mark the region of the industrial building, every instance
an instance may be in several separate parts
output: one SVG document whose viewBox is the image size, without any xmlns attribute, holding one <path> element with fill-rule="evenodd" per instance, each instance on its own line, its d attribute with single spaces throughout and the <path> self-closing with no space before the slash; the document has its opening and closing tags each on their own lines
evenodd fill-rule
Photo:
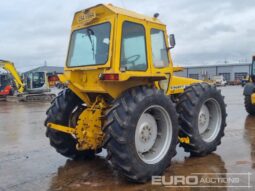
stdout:
<svg viewBox="0 0 255 191">
<path fill-rule="evenodd" d="M 188 77 L 196 79 L 204 80 L 205 79 L 211 79 L 214 77 L 212 76 L 222 75 L 226 81 L 230 82 L 228 81 L 240 80 L 244 78 L 250 73 L 251 67 L 251 63 L 246 63 L 242 64 L 238 63 L 239 64 L 232 64 L 216 65 L 212 65 L 204 66 L 206 65 L 194 66 L 190 66 L 184 67 L 184 70 L 180 72 L 176 73 L 176 75 L 184 77 Z"/>
</svg>

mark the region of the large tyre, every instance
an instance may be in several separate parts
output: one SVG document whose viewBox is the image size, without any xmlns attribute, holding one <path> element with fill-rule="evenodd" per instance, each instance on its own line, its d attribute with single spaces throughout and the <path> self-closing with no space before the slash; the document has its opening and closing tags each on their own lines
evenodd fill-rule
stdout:
<svg viewBox="0 0 255 191">
<path fill-rule="evenodd" d="M 78 151 L 76 148 L 77 141 L 72 135 L 52 129 L 47 127 L 47 123 L 54 123 L 66 126 L 75 126 L 79 115 L 84 108 L 82 105 L 82 101 L 69 89 L 65 89 L 60 92 L 58 96 L 53 100 L 51 107 L 46 111 L 47 117 L 45 121 L 45 125 L 47 128 L 46 135 L 49 138 L 51 146 L 55 148 L 57 152 L 61 154 L 66 157 L 74 159 L 81 158 L 90 158 L 94 156 L 94 152 L 90 150 L 86 151 Z"/>
<path fill-rule="evenodd" d="M 216 150 L 217 146 L 221 144 L 221 139 L 224 135 L 224 130 L 226 126 L 226 106 L 224 102 L 224 99 L 219 90 L 217 90 L 215 86 L 212 86 L 206 83 L 200 83 L 189 86 L 185 89 L 184 93 L 180 95 L 179 100 L 177 104 L 177 110 L 180 115 L 179 122 L 181 127 L 179 137 L 189 137 L 191 143 L 180 143 L 180 146 L 182 146 L 186 152 L 190 152 L 192 156 L 204 156 Z"/>
<path fill-rule="evenodd" d="M 252 104 L 251 100 L 251 96 L 247 96 L 246 94 L 244 102 L 245 104 L 245 108 L 247 112 L 251 115 L 255 115 L 255 105 Z"/>
<path fill-rule="evenodd" d="M 108 158 L 115 169 L 117 169 L 120 174 L 128 178 L 129 181 L 140 182 L 144 182 L 150 179 L 154 175 L 159 175 L 163 173 L 166 168 L 170 165 L 172 159 L 176 153 L 176 146 L 178 142 L 178 117 L 174 106 L 171 100 L 162 91 L 146 86 L 140 86 L 126 91 L 122 96 L 115 100 L 112 107 L 106 113 L 106 122 L 103 128 L 106 136 L 103 144 L 108 153 Z"/>
</svg>

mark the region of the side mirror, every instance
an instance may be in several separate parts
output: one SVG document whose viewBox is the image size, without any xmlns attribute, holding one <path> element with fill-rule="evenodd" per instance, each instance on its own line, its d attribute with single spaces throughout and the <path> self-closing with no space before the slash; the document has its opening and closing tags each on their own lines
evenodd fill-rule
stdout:
<svg viewBox="0 0 255 191">
<path fill-rule="evenodd" d="M 176 44 L 175 39 L 175 38 L 174 34 L 170 34 L 169 37 L 169 41 L 170 45 L 169 49 L 170 49 L 174 48 Z"/>
</svg>

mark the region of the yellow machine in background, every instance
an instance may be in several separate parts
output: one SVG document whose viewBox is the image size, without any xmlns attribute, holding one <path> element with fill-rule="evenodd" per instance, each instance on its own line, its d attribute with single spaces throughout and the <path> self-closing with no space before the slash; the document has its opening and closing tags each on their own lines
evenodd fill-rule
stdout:
<svg viewBox="0 0 255 191">
<path fill-rule="evenodd" d="M 21 93 L 25 92 L 24 91 L 25 86 L 22 81 L 13 63 L 8 61 L 2 60 L 0 60 L 0 68 L 2 68 L 7 71 L 12 75 L 14 82 L 18 92 Z"/>
<path fill-rule="evenodd" d="M 132 181 L 145 182 L 153 175 L 161 175 L 169 165 L 176 152 L 176 146 L 179 141 L 184 150 L 196 156 L 203 156 L 215 151 L 221 140 L 226 123 L 226 115 L 225 104 L 219 90 L 215 87 L 197 80 L 174 76 L 174 71 L 181 70 L 174 67 L 169 50 L 175 46 L 174 34 L 169 36 L 170 46 L 168 40 L 166 26 L 157 19 L 158 13 L 153 18 L 110 5 L 99 5 L 80 11 L 75 14 L 72 26 L 72 32 L 64 74 L 59 79 L 69 87 L 61 92 L 53 102 L 47 113 L 47 118 L 45 122 L 50 143 L 59 153 L 69 158 L 88 157 L 98 152 L 103 148 L 107 148 L 108 158 L 115 169 Z"/>
<path fill-rule="evenodd" d="M 247 112 L 251 115 L 255 115 L 255 56 L 252 57 L 252 62 L 250 74 L 249 78 L 248 83 L 246 83 L 244 87 L 244 91 L 243 93 L 245 97 L 245 107 Z"/>
<path fill-rule="evenodd" d="M 12 62 L 4 60 L 0 60 L 0 68 L 2 68 L 11 74 L 12 77 L 16 87 L 18 94 L 13 96 L 9 96 L 8 95 L 7 100 L 28 101 L 50 101 L 56 97 L 57 96 L 53 93 L 49 93 L 50 91 L 49 85 L 48 83 L 47 76 L 46 72 L 37 72 L 29 73 L 27 77 L 26 75 L 25 84 L 22 80 L 16 69 L 14 64 Z"/>
</svg>

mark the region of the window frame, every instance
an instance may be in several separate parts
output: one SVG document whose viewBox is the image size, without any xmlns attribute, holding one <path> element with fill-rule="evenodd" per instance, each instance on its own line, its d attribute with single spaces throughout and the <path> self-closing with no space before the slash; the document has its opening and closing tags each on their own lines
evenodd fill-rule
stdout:
<svg viewBox="0 0 255 191">
<path fill-rule="evenodd" d="M 151 49 L 152 60 L 152 64 L 154 68 L 159 69 L 166 68 L 170 66 L 170 62 L 169 53 L 167 49 L 166 35 L 164 30 L 153 27 L 151 27 L 150 32 Z M 155 66 L 154 62 L 153 61 L 153 50 L 152 46 L 153 48 L 152 39 L 152 30 L 157 30 L 162 32 L 163 34 L 163 36 L 164 44 L 166 48 L 167 62 L 167 66 L 159 67 Z"/>
<path fill-rule="evenodd" d="M 70 41 L 69 43 L 67 56 L 66 61 L 66 67 L 69 68 L 87 67 L 100 66 L 105 65 L 109 62 L 110 56 L 111 42 L 112 34 L 111 36 L 112 32 L 112 25 L 110 21 L 105 21 L 107 22 L 103 22 L 92 25 L 89 25 L 83 28 L 80 28 L 72 31 L 70 37 Z M 69 54 L 71 50 L 71 46 L 72 38 L 73 33 L 80 30 L 83 30 L 89 27 L 92 27 L 104 24 L 107 24 L 105 23 L 109 23 L 110 28 L 109 37 L 109 44 L 108 55 L 107 59 L 105 63 L 95 64 L 85 65 L 73 66 L 69 66 L 68 63 Z"/>
<path fill-rule="evenodd" d="M 123 45 L 122 47 L 123 43 L 123 28 L 125 27 L 123 27 L 125 23 L 130 23 L 139 25 L 143 27 L 144 33 L 145 51 L 146 61 L 146 66 L 145 70 L 125 70 L 125 72 L 133 71 L 138 72 L 144 72 L 148 70 L 148 64 L 149 66 L 148 59 L 148 52 L 147 47 L 146 34 L 146 30 L 145 26 L 141 23 L 135 22 L 129 20 L 125 20 L 122 22 L 121 31 L 121 36 L 120 49 L 119 68 L 120 72 L 122 69 L 122 65 L 121 60 Z"/>
</svg>

